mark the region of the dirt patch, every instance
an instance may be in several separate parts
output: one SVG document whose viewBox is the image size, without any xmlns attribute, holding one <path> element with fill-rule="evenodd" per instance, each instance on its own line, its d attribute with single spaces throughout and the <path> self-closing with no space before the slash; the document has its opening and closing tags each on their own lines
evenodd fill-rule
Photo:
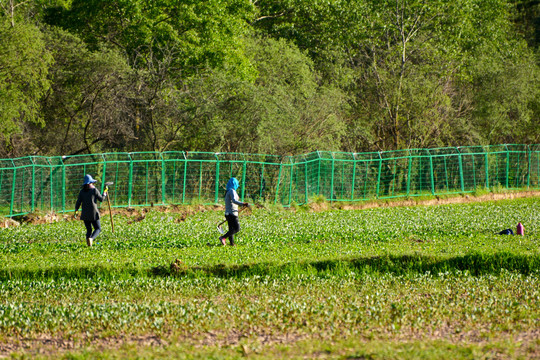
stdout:
<svg viewBox="0 0 540 360">
<path fill-rule="evenodd" d="M 498 193 L 490 193 L 478 196 L 470 195 L 459 195 L 451 197 L 416 198 L 381 200 L 377 200 L 355 203 L 354 204 L 337 202 L 332 203 L 328 202 L 314 202 L 306 205 L 310 212 L 320 212 L 339 209 L 344 210 L 357 210 L 386 207 L 425 206 L 432 206 L 450 204 L 468 203 L 534 197 L 540 197 L 540 191 L 519 191 L 521 192 Z M 174 221 L 178 223 L 184 222 L 189 217 L 198 213 L 210 211 L 224 211 L 224 205 L 171 205 L 169 206 L 157 206 L 130 208 L 120 208 L 112 209 L 112 214 L 122 216 L 129 218 L 128 224 L 143 221 L 149 211 L 157 211 L 163 213 L 169 213 L 180 214 Z M 14 226 L 18 226 L 22 223 L 36 225 L 53 223 L 59 221 L 69 221 L 76 220 L 72 214 L 63 214 L 34 212 L 29 214 L 17 217 L 12 219 L 8 218 L 0 218 L 0 228 L 5 228 Z M 242 212 L 247 215 L 251 214 L 254 208 L 260 209 L 266 206 L 258 204 L 254 204 Z M 297 209 L 292 207 L 286 210 L 294 211 Z"/>
<path fill-rule="evenodd" d="M 8 343 L 0 343 L 0 358 L 17 352 L 28 354 L 54 355 L 67 351 L 73 351 L 92 348 L 101 350 L 110 349 L 119 349 L 126 345 L 161 347 L 166 346 L 170 343 L 186 343 L 198 347 L 210 346 L 214 347 L 237 346 L 245 342 L 256 343 L 266 346 L 270 346 L 278 344 L 291 344 L 311 337 L 305 334 L 301 335 L 292 333 L 280 334 L 247 334 L 233 330 L 227 333 L 220 331 L 212 331 L 202 334 L 194 334 L 168 335 L 160 336 L 151 334 L 138 336 L 112 337 L 103 338 L 99 337 L 86 337 L 76 340 L 49 337 L 45 336 L 33 338 L 14 339 Z M 245 348 L 246 353 L 251 351 Z"/>
<path fill-rule="evenodd" d="M 330 204 L 325 202 L 314 202 L 316 203 L 312 203 L 308 204 L 309 210 L 315 212 L 320 212 L 325 211 L 330 209 Z"/>
<path fill-rule="evenodd" d="M 20 223 L 10 218 L 2 218 L 0 222 L 0 228 L 16 227 L 20 225 Z"/>
<path fill-rule="evenodd" d="M 80 339 L 67 339 L 44 336 L 32 338 L 15 339 L 8 343 L 0 344 L 0 358 L 10 355 L 17 352 L 28 354 L 55 355 L 67 351 L 71 351 L 91 348 L 103 350 L 108 349 L 118 349 L 127 344 L 132 344 L 140 346 L 165 346 L 169 343 L 158 335 L 143 335 L 142 336 L 126 337 L 110 337 L 106 338 L 92 337 L 88 337 Z"/>
<path fill-rule="evenodd" d="M 401 200 L 384 200 L 372 201 L 364 203 L 341 205 L 337 204 L 335 207 L 345 210 L 352 210 L 385 207 L 425 206 L 429 206 L 449 204 L 455 204 L 479 202 L 492 201 L 511 199 L 534 197 L 540 197 L 540 191 L 523 191 L 525 192 L 505 193 L 491 193 L 479 196 L 467 195 L 451 197 L 446 198 L 437 196 L 429 199 L 416 199 L 412 198 Z"/>
<path fill-rule="evenodd" d="M 0 343 L 0 357 L 8 357 L 15 353 L 23 353 L 29 355 L 36 354 L 54 356 L 66 351 L 89 350 L 116 350 L 128 345 L 134 345 L 142 347 L 166 347 L 170 344 L 189 344 L 197 348 L 208 347 L 224 348 L 238 345 L 245 355 L 249 355 L 256 348 L 262 350 L 278 345 L 293 345 L 301 341 L 317 339 L 323 341 L 327 341 L 335 339 L 333 335 L 298 333 L 294 332 L 280 333 L 260 331 L 250 331 L 246 333 L 236 330 L 227 331 L 211 330 L 205 333 L 183 333 L 155 335 L 151 334 L 136 336 L 94 337 L 85 337 L 73 340 L 43 336 L 34 338 L 12 339 L 4 339 L 5 343 Z M 359 343 L 368 343 L 372 341 L 383 341 L 404 343 L 415 341 L 435 341 L 439 340 L 458 345 L 464 345 L 473 344 L 482 346 L 497 342 L 507 341 L 519 344 L 518 353 L 524 354 L 528 358 L 536 358 L 540 353 L 540 347 L 538 343 L 540 336 L 540 330 L 532 330 L 515 333 L 502 332 L 495 334 L 487 330 L 483 331 L 480 329 L 472 331 L 462 332 L 450 326 L 444 326 L 433 330 L 408 329 L 402 328 L 396 333 L 389 333 L 384 331 L 366 334 L 357 334 L 355 337 Z M 492 358 L 501 359 L 505 358 L 505 354 L 495 350 Z"/>
<path fill-rule="evenodd" d="M 36 225 L 45 224 L 49 224 L 57 222 L 61 220 L 69 220 L 74 218 L 66 214 L 60 215 L 53 212 L 49 212 L 45 213 L 43 212 L 37 211 L 25 215 L 19 216 L 13 218 L 13 223 L 21 223 Z"/>
</svg>

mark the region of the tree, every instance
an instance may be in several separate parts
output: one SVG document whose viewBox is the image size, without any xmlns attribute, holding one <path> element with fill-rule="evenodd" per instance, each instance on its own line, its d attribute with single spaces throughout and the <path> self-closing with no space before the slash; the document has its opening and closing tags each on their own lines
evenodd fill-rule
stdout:
<svg viewBox="0 0 540 360">
<path fill-rule="evenodd" d="M 159 51 L 173 48 L 178 50 L 172 66 L 175 71 L 181 71 L 184 79 L 208 67 L 215 68 L 227 63 L 231 69 L 241 75 L 247 62 L 241 50 L 241 37 L 247 32 L 247 21 L 253 8 L 248 0 L 213 0 L 205 1 L 183 0 L 73 0 L 70 9 L 53 8 L 48 11 L 47 23 L 61 26 L 65 29 L 78 35 L 94 50 L 99 48 L 102 44 L 113 47 L 127 55 L 131 65 L 138 68 L 146 68 L 143 61 L 167 56 Z"/>
<path fill-rule="evenodd" d="M 476 62 L 487 60 L 481 54 L 487 48 L 497 48 L 500 54 L 514 51 L 512 39 L 513 35 L 509 29 L 510 10 L 505 0 L 471 0 L 445 1 L 399 0 L 369 1 L 334 0 L 328 1 L 284 0 L 261 3 L 259 7 L 260 15 L 255 24 L 261 30 L 274 36 L 292 39 L 301 48 L 307 50 L 327 81 L 334 79 L 348 90 L 351 112 L 347 118 L 348 134 L 344 141 L 345 149 L 350 151 L 395 149 L 481 142 L 479 129 L 473 129 L 474 91 L 470 92 Z M 492 60 L 505 62 L 504 57 L 497 56 Z"/>
<path fill-rule="evenodd" d="M 536 60 L 531 51 L 527 51 L 523 42 L 518 41 L 514 42 L 514 54 L 499 54 L 493 49 L 485 49 L 484 56 L 489 57 L 473 64 L 475 68 L 472 86 L 474 105 L 472 120 L 475 127 L 487 144 L 516 143 L 522 143 L 535 144 L 540 142 L 540 86 L 540 70 L 536 64 Z M 496 61 L 497 58 L 503 58 Z"/>
<path fill-rule="evenodd" d="M 5 156 L 20 155 L 15 149 L 16 141 L 22 132 L 26 124 L 31 123 L 43 125 L 43 121 L 40 111 L 40 99 L 50 87 L 50 82 L 47 77 L 49 67 L 52 61 L 52 57 L 46 48 L 41 32 L 36 26 L 22 21 L 13 22 L 5 17 L 0 17 L 0 155 Z"/>
<path fill-rule="evenodd" d="M 338 88 L 322 85 L 310 59 L 293 44 L 284 40 L 260 39 L 255 38 L 247 40 L 247 53 L 257 72 L 257 76 L 254 82 L 227 81 L 225 77 L 214 77 L 222 86 L 211 85 L 216 93 L 214 107 L 205 120 L 212 130 L 205 133 L 215 134 L 215 143 L 219 151 L 265 153 L 285 155 L 317 150 L 321 148 L 338 150 L 344 130 L 343 122 L 340 121 L 344 103 L 343 94 Z"/>
<path fill-rule="evenodd" d="M 44 129 L 33 129 L 33 141 L 40 153 L 69 155 L 127 148 L 135 139 L 133 100 L 135 76 L 123 57 L 115 51 L 106 49 L 99 51 L 90 51 L 80 39 L 62 30 L 52 29 L 47 34 L 48 46 L 55 59 L 49 75 L 52 86 L 42 101 L 44 121 L 46 125 Z"/>
<path fill-rule="evenodd" d="M 292 43 L 282 40 L 247 38 L 246 53 L 254 70 L 253 80 L 240 79 L 227 69 L 209 69 L 199 75 L 183 80 L 168 78 L 163 69 L 168 69 L 167 62 L 158 62 L 146 70 L 140 94 L 143 100 L 141 107 L 145 112 L 142 116 L 146 145 L 155 150 L 186 150 L 288 154 L 295 154 L 320 148 L 338 150 L 345 127 L 340 120 L 344 102 L 342 93 L 339 89 L 319 84 L 319 78 L 310 59 Z M 168 58 L 175 58 L 174 51 Z"/>
<path fill-rule="evenodd" d="M 320 149 L 339 150 L 345 129 L 341 118 L 343 113 L 344 95 L 338 88 L 323 84 L 310 58 L 293 44 L 284 40 L 261 39 L 253 42 L 249 50 L 258 74 L 251 100 L 247 99 L 250 109 L 240 116 L 247 115 L 248 124 L 254 124 L 255 133 L 251 136 L 256 140 L 257 147 L 249 150 L 256 152 L 262 152 L 292 155 Z"/>
<path fill-rule="evenodd" d="M 510 0 L 514 7 L 512 13 L 513 17 L 513 21 L 518 32 L 518 33 L 522 35 L 532 49 L 538 51 L 540 44 L 540 0 Z"/>
</svg>

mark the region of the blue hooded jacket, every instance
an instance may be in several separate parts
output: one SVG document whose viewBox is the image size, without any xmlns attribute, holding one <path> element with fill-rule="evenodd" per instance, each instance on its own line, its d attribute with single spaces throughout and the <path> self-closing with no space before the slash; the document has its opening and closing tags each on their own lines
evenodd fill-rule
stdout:
<svg viewBox="0 0 540 360">
<path fill-rule="evenodd" d="M 237 179 L 233 177 L 228 182 L 226 186 L 226 190 L 229 191 L 230 189 L 237 190 L 239 186 L 239 183 Z"/>
<path fill-rule="evenodd" d="M 238 216 L 238 206 L 244 205 L 244 203 L 238 200 L 238 195 L 236 192 L 239 186 L 238 180 L 235 178 L 231 178 L 227 184 L 227 191 L 225 197 L 225 215 L 233 215 Z"/>
</svg>

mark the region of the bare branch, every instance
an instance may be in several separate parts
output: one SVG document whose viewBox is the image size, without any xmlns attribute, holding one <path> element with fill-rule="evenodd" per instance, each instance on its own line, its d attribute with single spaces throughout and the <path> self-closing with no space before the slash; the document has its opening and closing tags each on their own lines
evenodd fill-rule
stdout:
<svg viewBox="0 0 540 360">
<path fill-rule="evenodd" d="M 251 25 L 255 24 L 257 22 L 261 21 L 265 19 L 272 18 L 276 18 L 284 16 L 287 13 L 284 11 L 278 14 L 268 15 L 260 17 L 256 19 L 251 22 Z"/>
</svg>

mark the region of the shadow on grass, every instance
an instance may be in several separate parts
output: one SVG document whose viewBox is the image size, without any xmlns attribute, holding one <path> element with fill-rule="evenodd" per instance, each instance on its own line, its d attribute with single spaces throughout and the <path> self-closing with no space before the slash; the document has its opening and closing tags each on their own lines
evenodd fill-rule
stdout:
<svg viewBox="0 0 540 360">
<path fill-rule="evenodd" d="M 435 274 L 448 272 L 452 273 L 461 272 L 466 272 L 474 276 L 486 274 L 498 274 L 503 270 L 520 273 L 526 275 L 540 271 L 540 256 L 519 255 L 507 253 L 484 254 L 478 253 L 473 253 L 468 255 L 445 258 L 440 258 L 417 255 L 363 257 L 348 259 L 290 263 L 280 265 L 269 263 L 261 263 L 238 265 L 219 265 L 203 267 L 187 267 L 179 269 L 161 266 L 152 268 L 152 274 L 159 276 L 181 276 L 196 277 L 207 276 L 225 278 L 240 278 L 254 276 L 272 276 L 289 275 L 293 276 L 304 274 L 323 276 L 346 276 L 351 273 L 360 274 L 377 274 L 390 273 L 396 275 L 404 275 L 414 273 L 428 273 Z"/>
<path fill-rule="evenodd" d="M 171 276 L 186 277 L 196 277 L 242 278 L 254 276 L 269 276 L 273 277 L 305 275 L 326 276 L 347 276 L 352 273 L 360 275 L 365 274 L 379 274 L 390 273 L 396 275 L 404 275 L 418 273 L 423 274 L 428 272 L 432 274 L 466 272 L 473 276 L 477 276 L 485 274 L 499 274 L 503 269 L 509 271 L 526 275 L 540 271 L 540 256 L 526 255 L 519 255 L 502 252 L 493 254 L 472 253 L 467 255 L 444 258 L 433 257 L 422 255 L 393 255 L 308 262 L 299 262 L 282 264 L 268 263 L 259 263 L 238 265 L 188 266 L 158 266 L 150 268 L 124 267 L 106 267 L 82 265 L 74 267 L 54 267 L 43 269 L 0 269 L 0 281 L 5 281 L 11 279 L 56 279 L 116 279 L 140 277 L 167 277 Z"/>
</svg>

